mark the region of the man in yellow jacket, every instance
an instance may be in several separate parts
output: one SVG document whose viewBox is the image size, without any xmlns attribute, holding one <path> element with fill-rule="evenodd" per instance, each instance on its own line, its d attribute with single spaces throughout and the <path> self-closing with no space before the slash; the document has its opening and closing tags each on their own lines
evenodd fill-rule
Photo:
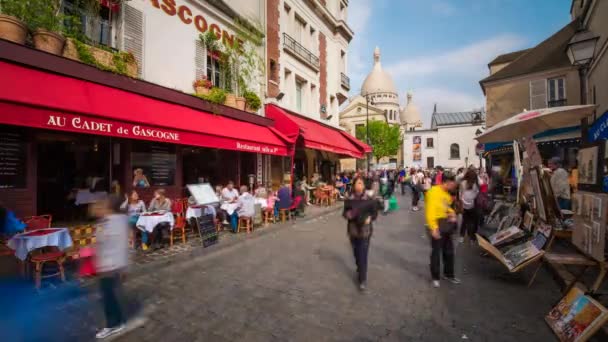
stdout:
<svg viewBox="0 0 608 342">
<path fill-rule="evenodd" d="M 452 207 L 452 203 L 453 199 L 450 193 L 456 189 L 457 184 L 453 175 L 447 173 L 443 175 L 442 183 L 434 186 L 425 194 L 425 213 L 427 226 L 430 232 L 432 249 L 430 265 L 433 287 L 439 288 L 441 256 L 443 257 L 444 271 L 444 278 L 449 281 L 455 284 L 459 284 L 460 280 L 454 277 L 454 250 L 452 236 L 456 226 L 456 215 Z"/>
</svg>

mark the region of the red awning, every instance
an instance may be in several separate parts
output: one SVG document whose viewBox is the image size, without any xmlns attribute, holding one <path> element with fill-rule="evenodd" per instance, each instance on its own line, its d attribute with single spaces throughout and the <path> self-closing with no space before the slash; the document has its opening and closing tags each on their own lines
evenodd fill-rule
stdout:
<svg viewBox="0 0 608 342">
<path fill-rule="evenodd" d="M 0 61 L 0 72 L 3 89 L 0 93 L 0 123 L 66 131 L 156 141 L 179 144 L 278 155 L 289 155 L 287 138 L 275 132 L 273 128 L 233 119 L 154 99 L 117 89 L 85 81 L 31 69 Z"/>
<path fill-rule="evenodd" d="M 289 111 L 275 105 L 266 105 L 266 116 L 275 120 L 275 128 L 294 141 L 300 136 L 303 138 L 304 146 L 308 148 L 316 149 L 356 158 L 363 158 L 365 152 L 364 143 L 360 142 L 353 142 L 358 140 L 340 130 L 289 112 Z"/>
</svg>

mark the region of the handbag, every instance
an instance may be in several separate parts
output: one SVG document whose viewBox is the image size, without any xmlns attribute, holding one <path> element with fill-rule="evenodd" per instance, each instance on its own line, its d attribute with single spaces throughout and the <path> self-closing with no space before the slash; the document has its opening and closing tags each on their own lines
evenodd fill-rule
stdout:
<svg viewBox="0 0 608 342">
<path fill-rule="evenodd" d="M 439 226 L 439 230 L 441 234 L 449 235 L 454 233 L 456 231 L 457 223 L 455 222 L 450 222 L 449 220 L 445 219 L 440 219 L 438 220 Z"/>
</svg>

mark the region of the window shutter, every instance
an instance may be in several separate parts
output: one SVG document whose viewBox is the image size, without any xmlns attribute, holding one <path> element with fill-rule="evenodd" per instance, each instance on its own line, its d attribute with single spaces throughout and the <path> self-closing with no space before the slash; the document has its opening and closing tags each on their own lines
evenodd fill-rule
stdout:
<svg viewBox="0 0 608 342">
<path fill-rule="evenodd" d="M 206 48 L 200 40 L 195 40 L 195 68 L 196 80 L 201 79 L 206 76 Z"/>
<path fill-rule="evenodd" d="M 123 45 L 122 49 L 125 51 L 130 52 L 135 56 L 138 64 L 138 74 L 141 78 L 143 75 L 143 66 L 144 22 L 143 12 L 125 4 L 124 11 L 124 18 Z"/>
<path fill-rule="evenodd" d="M 543 108 L 547 108 L 547 82 L 544 78 L 540 80 L 530 81 L 530 110 Z"/>
</svg>

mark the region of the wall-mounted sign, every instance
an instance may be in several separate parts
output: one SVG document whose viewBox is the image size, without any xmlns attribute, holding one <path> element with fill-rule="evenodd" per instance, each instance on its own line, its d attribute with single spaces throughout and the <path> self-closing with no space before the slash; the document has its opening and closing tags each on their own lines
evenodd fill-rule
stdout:
<svg viewBox="0 0 608 342">
<path fill-rule="evenodd" d="M 591 143 L 600 139 L 608 139 L 608 110 L 601 117 L 597 119 L 589 129 L 588 134 L 588 139 Z"/>
<path fill-rule="evenodd" d="M 208 30 L 212 31 L 216 37 L 221 38 L 223 43 L 233 46 L 235 38 L 240 43 L 239 46 L 242 46 L 243 41 L 233 35 L 224 29 L 221 29 L 216 23 L 209 24 L 207 18 L 201 14 L 192 11 L 188 5 L 178 5 L 175 0 L 150 0 L 152 6 L 163 11 L 165 13 L 170 16 L 177 16 L 184 24 L 189 25 L 193 24 L 200 33 L 204 33 Z"/>
<path fill-rule="evenodd" d="M 27 143 L 24 136 L 21 131 L 13 128 L 2 126 L 0 129 L 0 188 L 26 188 Z"/>
</svg>

